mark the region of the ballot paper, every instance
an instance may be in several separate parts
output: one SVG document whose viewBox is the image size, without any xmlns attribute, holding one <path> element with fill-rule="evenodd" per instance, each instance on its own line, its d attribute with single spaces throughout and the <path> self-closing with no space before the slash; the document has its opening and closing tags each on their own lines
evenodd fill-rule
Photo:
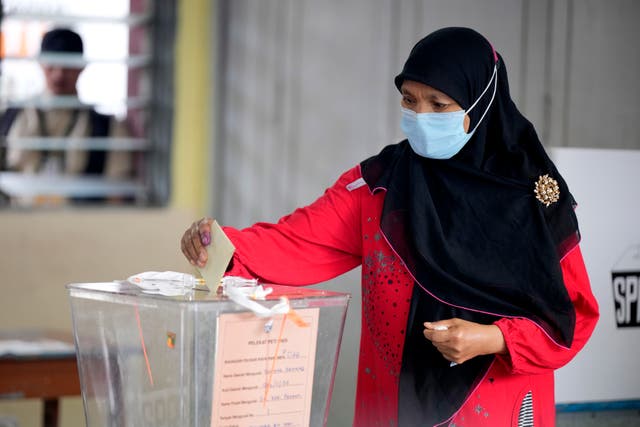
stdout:
<svg viewBox="0 0 640 427">
<path fill-rule="evenodd" d="M 206 248 L 208 255 L 208 260 L 204 268 L 197 268 L 201 278 L 185 273 L 170 271 L 147 271 L 130 276 L 126 281 L 141 288 L 143 293 L 160 295 L 169 297 L 186 295 L 195 290 L 208 291 L 216 291 L 221 282 L 235 250 L 233 245 L 215 220 L 211 226 L 211 242 Z"/>
<path fill-rule="evenodd" d="M 211 291 L 215 291 L 225 273 L 234 252 L 235 248 L 215 219 L 211 225 L 211 243 L 206 247 L 208 258 L 206 265 L 201 268 L 197 268 L 200 274 Z"/>
</svg>

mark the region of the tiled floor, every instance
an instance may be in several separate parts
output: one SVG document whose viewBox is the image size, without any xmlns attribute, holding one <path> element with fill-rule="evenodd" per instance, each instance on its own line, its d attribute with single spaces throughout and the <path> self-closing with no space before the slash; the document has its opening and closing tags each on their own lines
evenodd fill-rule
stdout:
<svg viewBox="0 0 640 427">
<path fill-rule="evenodd" d="M 590 412 L 576 412 L 558 413 L 556 417 L 556 427 L 640 427 L 640 410 L 620 410 L 622 411 L 606 410 L 608 411 Z"/>
</svg>

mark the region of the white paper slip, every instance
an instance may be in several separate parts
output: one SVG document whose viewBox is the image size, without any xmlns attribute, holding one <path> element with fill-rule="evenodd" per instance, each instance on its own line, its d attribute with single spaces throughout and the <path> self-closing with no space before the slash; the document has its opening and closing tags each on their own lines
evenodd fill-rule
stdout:
<svg viewBox="0 0 640 427">
<path fill-rule="evenodd" d="M 46 355 L 66 355 L 75 354 L 75 348 L 73 344 L 66 343 L 61 341 L 49 339 L 44 339 L 33 341 L 15 339 L 11 340 L 0 340 L 0 356 L 21 356 Z"/>
</svg>

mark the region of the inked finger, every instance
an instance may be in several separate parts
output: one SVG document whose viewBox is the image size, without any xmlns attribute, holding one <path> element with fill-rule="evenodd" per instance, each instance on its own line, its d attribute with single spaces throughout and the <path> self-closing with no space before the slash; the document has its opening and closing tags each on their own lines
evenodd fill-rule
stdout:
<svg viewBox="0 0 640 427">
<path fill-rule="evenodd" d="M 213 222 L 213 218 L 205 217 L 200 220 L 197 225 L 198 229 L 200 243 L 204 246 L 208 246 L 211 242 L 211 225 Z"/>
</svg>

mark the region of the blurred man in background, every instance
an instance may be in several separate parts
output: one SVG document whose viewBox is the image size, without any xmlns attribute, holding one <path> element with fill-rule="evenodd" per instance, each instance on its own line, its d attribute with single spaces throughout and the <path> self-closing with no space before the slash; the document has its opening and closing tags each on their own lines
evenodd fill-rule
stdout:
<svg viewBox="0 0 640 427">
<path fill-rule="evenodd" d="M 74 55 L 81 57 L 84 51 L 82 38 L 75 32 L 65 28 L 56 28 L 44 34 L 41 44 L 42 68 L 46 84 L 43 100 L 51 99 L 51 108 L 8 108 L 0 119 L 0 136 L 5 136 L 9 142 L 6 157 L 6 169 L 31 174 L 60 175 L 101 175 L 108 178 L 125 178 L 131 175 L 131 155 L 126 152 L 84 149 L 77 143 L 72 149 L 38 150 L 22 148 L 10 142 L 22 138 L 76 138 L 127 137 L 128 133 L 125 125 L 112 117 L 97 113 L 94 109 L 88 107 L 80 108 L 57 107 L 55 101 L 64 97 L 77 98 L 77 81 L 84 67 L 65 65 L 63 60 L 47 61 L 46 56 L 51 54 Z"/>
</svg>

